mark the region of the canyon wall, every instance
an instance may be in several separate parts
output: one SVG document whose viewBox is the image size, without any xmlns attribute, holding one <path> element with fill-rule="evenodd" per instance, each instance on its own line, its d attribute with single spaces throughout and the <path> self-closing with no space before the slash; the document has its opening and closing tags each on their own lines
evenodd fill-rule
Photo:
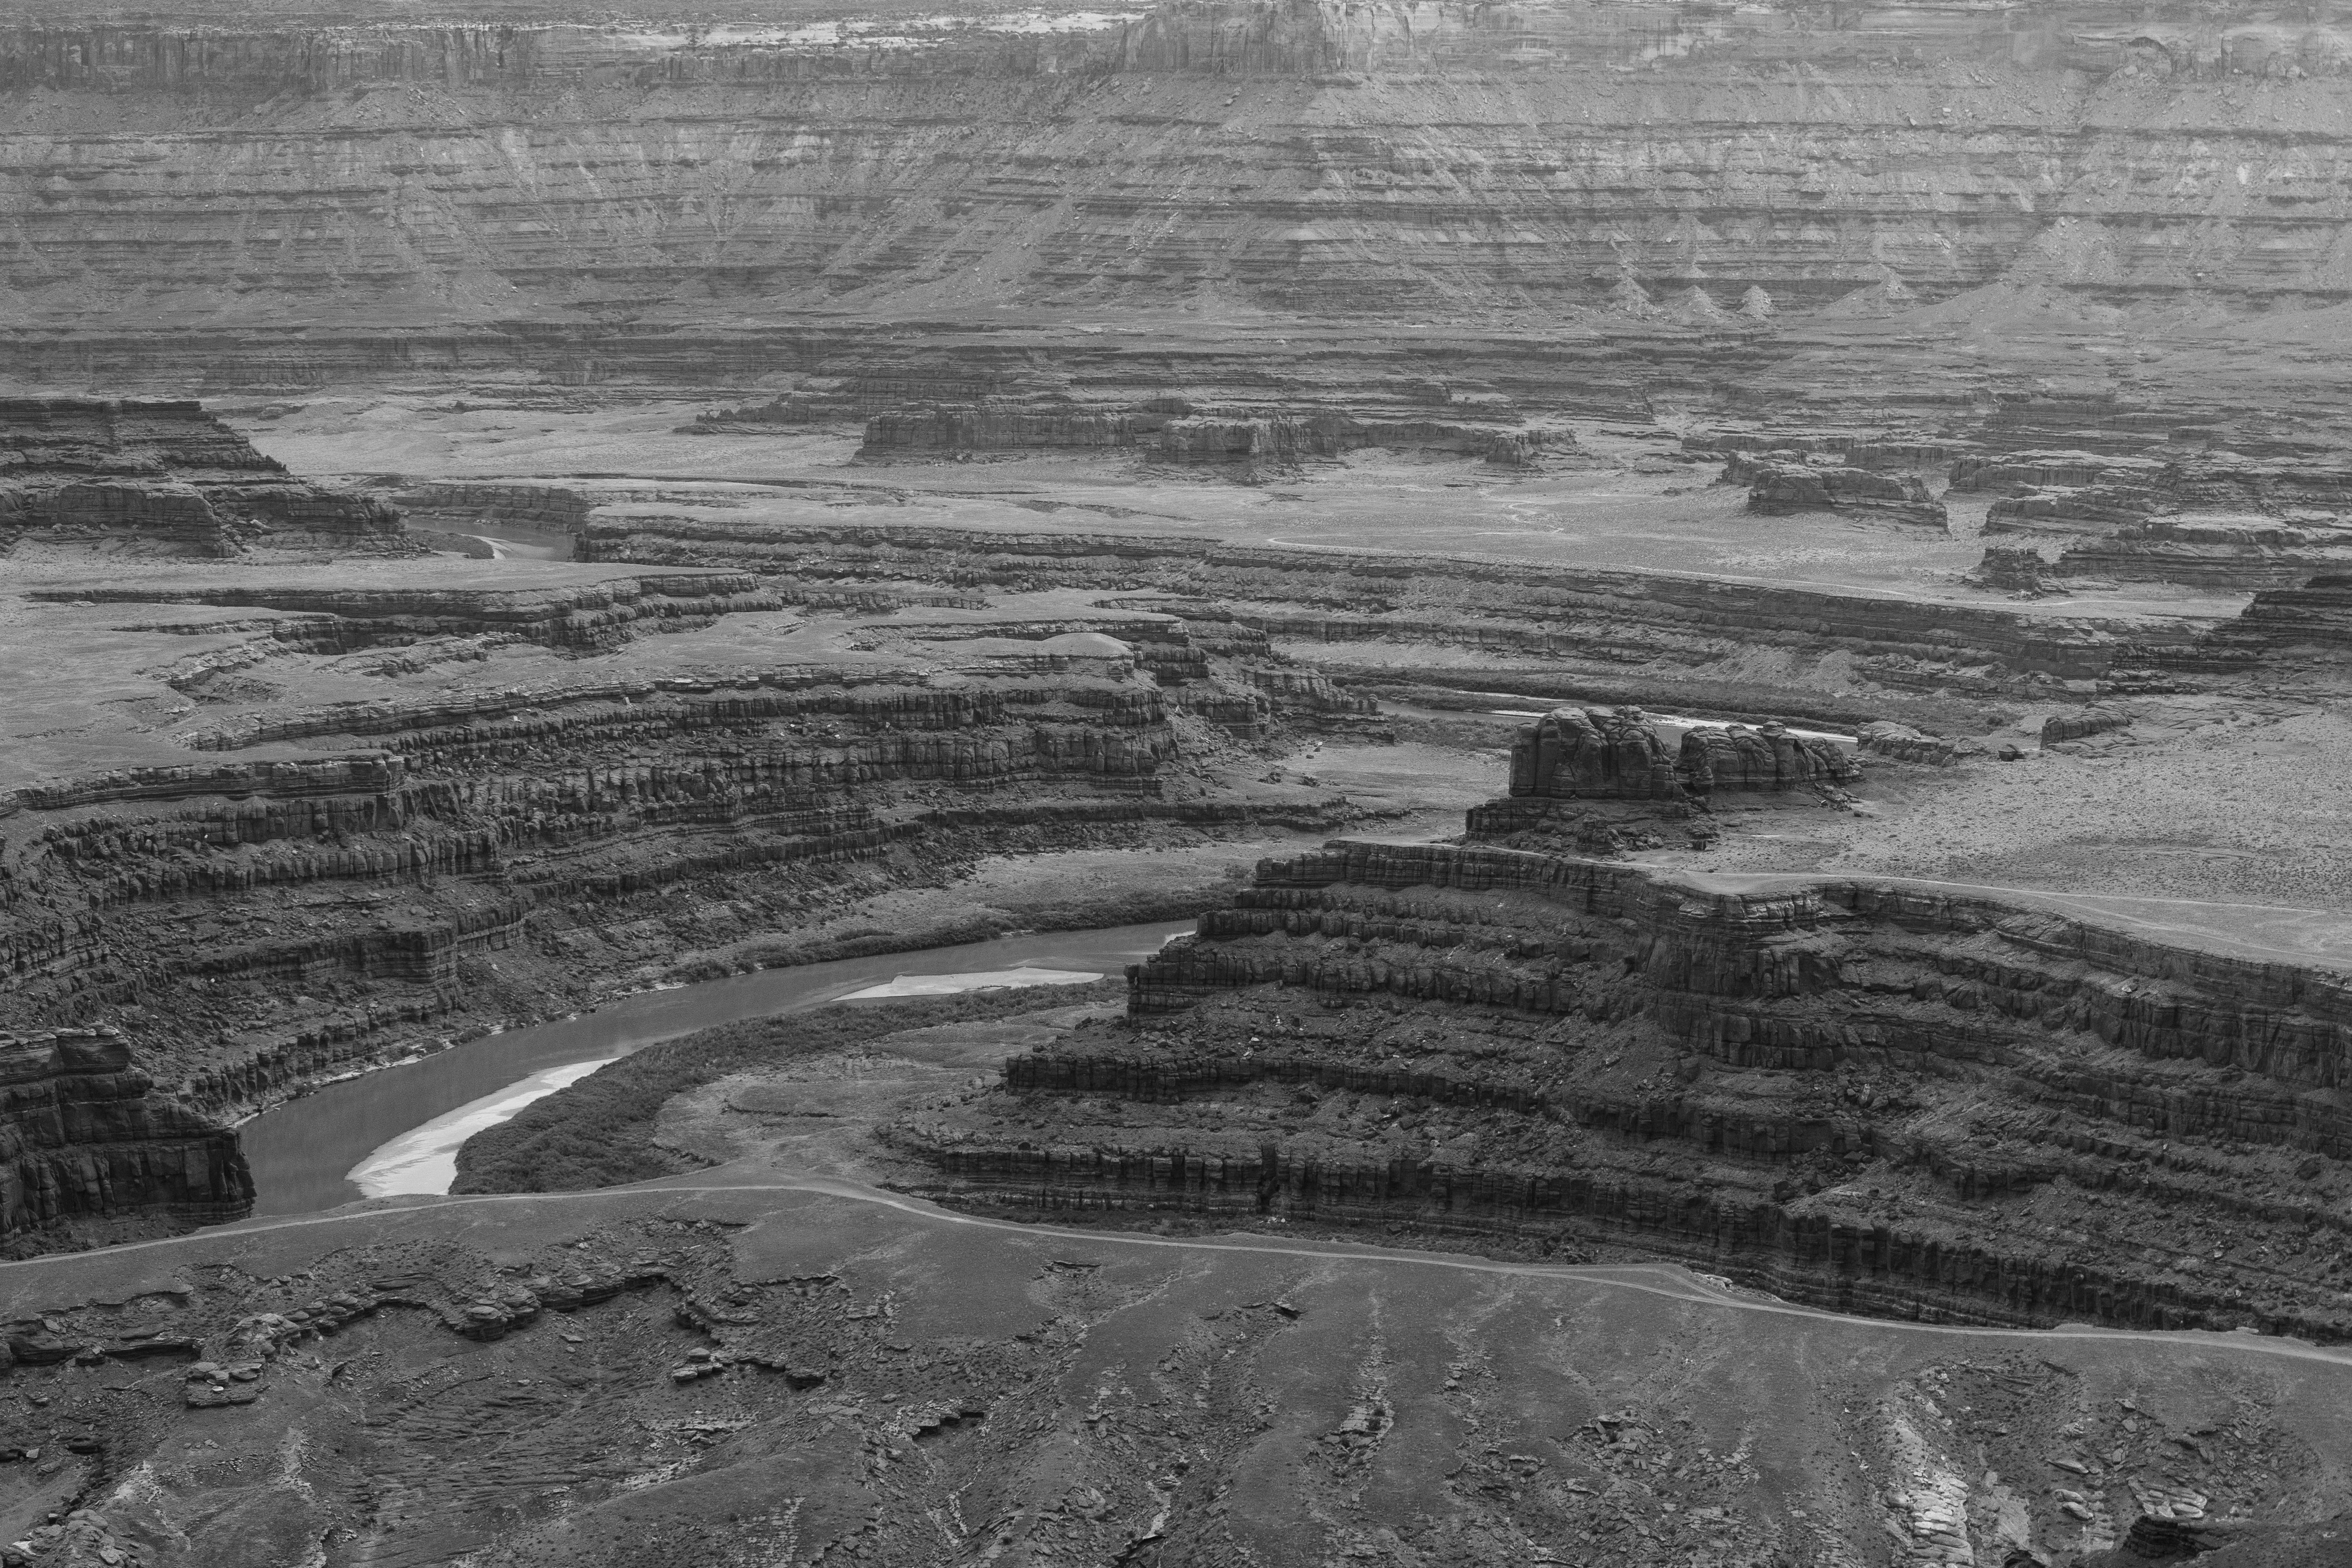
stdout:
<svg viewBox="0 0 2352 1568">
<path fill-rule="evenodd" d="M 1937 604 L 1928 615 L 1908 599 L 1639 572 L 1573 570 L 1500 561 L 1283 549 L 1181 536 L 1012 532 L 923 527 L 888 529 L 635 517 L 593 521 L 577 541 L 583 560 L 750 571 L 784 598 L 859 586 L 951 583 L 979 588 L 1045 585 L 1178 595 L 1209 615 L 1311 654 L 1314 664 L 1335 669 L 1354 656 L 1376 661 L 1381 643 L 1451 645 L 1544 661 L 1549 679 L 1571 679 L 1578 669 L 1651 662 L 1656 674 L 1698 670 L 1761 645 L 1804 656 L 1851 655 L 1863 677 L 1886 692 L 2053 690 L 2069 682 L 2130 689 L 2166 649 L 2196 643 L 2191 626 L 2151 617 L 2048 617 L 1989 605 Z M 1217 585 L 1213 602 L 1195 597 L 1202 582 Z M 1391 681 L 1430 672 L 1389 671 Z M 1369 679 L 1377 665 L 1350 672 Z"/>
<path fill-rule="evenodd" d="M 885 16 L 725 26 L 552 25 L 521 16 L 474 26 L 78 22 L 69 12 L 0 33 L 0 314 L 25 326 L 100 328 L 133 310 L 152 325 L 506 322 L 502 335 L 560 338 L 576 310 L 621 310 L 647 321 L 824 307 L 924 312 L 1024 300 L 1150 307 L 1215 300 L 1290 312 L 1645 312 L 1654 298 L 1698 313 L 1823 303 L 1867 288 L 1926 300 L 2000 280 L 2123 300 L 2176 295 L 2306 303 L 2342 299 L 2339 95 L 2352 30 L 2238 9 L 2162 22 L 2122 5 L 1853 8 L 1408 5 L 1290 0 L 1236 7 L 1178 0 L 1145 12 L 904 22 Z"/>
<path fill-rule="evenodd" d="M 170 626 L 171 606 L 234 605 L 290 616 L 226 623 L 229 646 L 179 663 L 176 689 L 195 695 L 173 739 L 185 762 L 37 777 L 0 798 L 0 1027 L 119 1026 L 131 1060 L 185 1104 L 218 1111 L 252 1107 L 327 1074 L 541 1011 L 632 973 L 641 982 L 807 957 L 794 942 L 892 943 L 871 925 L 812 935 L 859 899 L 935 882 L 985 854 L 1331 825 L 1341 818 L 1309 791 L 1244 805 L 1197 777 L 1179 751 L 1185 724 L 1260 739 L 1294 713 L 1355 720 L 1370 704 L 1279 658 L 1243 630 L 1151 612 L 1045 616 L 1014 605 L 992 619 L 947 609 L 929 629 L 889 604 L 874 616 L 902 654 L 858 653 L 849 626 L 813 638 L 745 574 L 570 569 L 569 587 L 348 586 L 349 579 L 53 590 L 110 625 L 132 604 L 154 635 L 202 634 L 222 623 Z M 679 671 L 646 645 L 684 626 L 719 634 Z M 302 681 L 356 671 L 365 698 L 304 702 Z M 499 680 L 495 660 L 519 657 L 538 678 Z M 488 661 L 484 678 L 443 679 Z"/>
<path fill-rule="evenodd" d="M 36 1233 L 93 1221 L 216 1222 L 241 1216 L 250 1209 L 255 1191 L 235 1132 L 153 1089 L 152 1079 L 133 1065 L 131 1048 L 118 1028 L 43 1030 L 25 1038 L 0 1033 L 0 1251 L 14 1252 Z"/>
<path fill-rule="evenodd" d="M 75 545 L 131 542 L 152 550 L 202 556 L 228 556 L 248 543 L 307 545 L 399 553 L 416 548 L 404 539 L 397 510 L 383 501 L 297 479 L 193 401 L 122 401 L 0 397 L 0 554 L 29 536 Z"/>
<path fill-rule="evenodd" d="M 939 1173 L 929 1190 L 971 1201 L 1056 1208 L 1228 1212 L 1481 1233 L 1512 1245 L 1621 1247 L 1685 1258 L 1811 1301 L 1909 1317 L 2043 1324 L 2072 1318 L 2149 1326 L 2245 1324 L 2334 1339 L 2352 1332 L 2337 1288 L 2343 1221 L 2313 1181 L 2352 1151 L 2338 1096 L 2352 1062 L 2352 989 L 2339 974 L 2179 947 L 2020 905 L 1895 883 L 1675 879 L 1636 866 L 1499 847 L 1338 841 L 1319 853 L 1260 865 L 1255 886 L 1130 973 L 1130 1015 L 1013 1059 L 986 1102 L 901 1127 L 898 1141 Z"/>
</svg>

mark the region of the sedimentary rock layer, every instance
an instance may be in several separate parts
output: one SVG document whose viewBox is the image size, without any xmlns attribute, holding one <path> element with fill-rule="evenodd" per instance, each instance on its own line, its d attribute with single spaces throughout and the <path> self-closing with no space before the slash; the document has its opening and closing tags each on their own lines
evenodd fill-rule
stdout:
<svg viewBox="0 0 2352 1568">
<path fill-rule="evenodd" d="M 118 1029 L 100 1027 L 39 1031 L 28 1037 L 0 1034 L 0 1249 L 15 1250 L 33 1233 L 89 1220 L 215 1222 L 238 1217 L 249 1210 L 255 1191 L 234 1132 L 158 1091 L 149 1075 L 133 1066 L 131 1048 Z"/>
<path fill-rule="evenodd" d="M 1068 296 L 1159 303 L 1204 289 L 1282 310 L 1632 307 L 1658 298 L 1719 320 L 1758 293 L 1786 306 L 1874 288 L 1932 298 L 2001 279 L 2128 296 L 2197 289 L 2254 297 L 2340 293 L 2326 237 L 2340 199 L 2327 175 L 2341 138 L 2322 79 L 2345 69 L 2348 37 L 2336 22 L 2272 22 L 2246 12 L 2156 23 L 2116 5 L 2067 4 L 2026 15 L 1950 5 L 1874 12 L 1834 28 L 1773 6 L 1664 18 L 1652 9 L 1175 3 L 1138 15 L 991 23 L 604 29 L 533 22 L 324 27 L 299 21 L 215 29 L 61 18 L 0 35 L 0 81 L 42 114 L 7 123 L 0 166 L 20 171 L 5 284 L 26 315 L 71 320 L 268 268 L 274 287 L 249 313 L 410 319 L 417 298 L 488 318 L 523 300 L 552 310 L 587 300 L 751 299 L 769 306 Z M 2232 234 L 2228 247 L 2187 243 L 2213 225 Z"/>
<path fill-rule="evenodd" d="M 1690 1258 L 1811 1300 L 1873 1310 L 2006 1322 L 2239 1323 L 2334 1338 L 2352 1331 L 2336 1288 L 2340 1216 L 2327 1198 L 2352 1148 L 2336 1090 L 2352 1067 L 2352 990 L 2340 975 L 2172 947 L 2053 914 L 1934 889 L 1832 881 L 1760 891 L 1682 883 L 1633 867 L 1496 847 L 1347 843 L 1260 868 L 1255 887 L 1130 974 L 1130 1016 L 1013 1061 L 986 1105 L 902 1133 L 940 1172 L 939 1190 L 1000 1203 L 1279 1214 L 1595 1241 Z"/>
<path fill-rule="evenodd" d="M 1895 689 L 1950 687 L 2028 690 L 2053 679 L 2126 679 L 2164 647 L 2193 643 L 2195 633 L 2175 623 L 2023 616 L 2007 608 L 1939 603 L 1927 616 L 1910 600 L 1654 574 L 1574 570 L 1506 562 L 1259 547 L 1184 536 L 1001 532 L 977 530 L 761 525 L 659 518 L 594 520 L 578 542 L 583 560 L 735 568 L 758 573 L 780 595 L 852 585 L 958 583 L 978 587 L 1053 585 L 1195 597 L 1203 581 L 1218 586 L 1217 615 L 1295 645 L 1428 642 L 1621 668 L 1638 658 L 1696 667 L 1760 644 L 1811 655 L 1846 652 L 1875 684 Z"/>
<path fill-rule="evenodd" d="M 1562 707 L 1524 731 L 1513 748 L 1509 792 L 1514 797 L 1680 802 L 1713 795 L 1833 786 L 1860 778 L 1861 766 L 1829 741 L 1794 735 L 1776 721 L 1754 730 L 1743 725 L 1701 726 L 1686 731 L 1671 754 L 1654 722 L 1638 709 L 1592 710 Z"/>
<path fill-rule="evenodd" d="M 1815 510 L 1831 511 L 1942 529 L 1948 525 L 1945 506 L 1929 496 L 1923 481 L 1914 475 L 1890 475 L 1866 468 L 1818 466 L 1799 462 L 1757 461 L 1736 456 L 1727 467 L 1725 479 L 1749 484 L 1748 510 L 1765 517 Z"/>
<path fill-rule="evenodd" d="M 0 397 L 0 552 L 26 535 L 68 539 L 113 536 L 185 554 L 227 556 L 247 542 L 305 543 L 390 551 L 406 550 L 396 510 L 381 500 L 331 489 L 294 477 L 194 402 L 111 402 Z"/>
<path fill-rule="evenodd" d="M 727 614 L 779 609 L 782 603 L 745 573 L 618 574 L 598 582 L 509 590 L 457 588 L 289 586 L 259 582 L 232 586 L 80 586 L 32 590 L 26 596 L 38 600 L 140 604 L 190 604 L 271 609 L 303 616 L 281 627 L 278 637 L 318 651 L 351 651 L 377 646 L 396 646 L 429 637 L 495 635 L 573 650 L 611 648 L 648 629 L 677 630 L 708 625 Z"/>
</svg>

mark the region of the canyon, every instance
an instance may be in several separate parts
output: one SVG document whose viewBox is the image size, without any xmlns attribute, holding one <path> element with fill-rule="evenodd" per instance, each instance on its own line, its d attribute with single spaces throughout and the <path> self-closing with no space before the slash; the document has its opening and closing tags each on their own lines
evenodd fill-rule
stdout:
<svg viewBox="0 0 2352 1568">
<path fill-rule="evenodd" d="M 2328 1563 L 2346 1553 L 2352 941 L 2352 472 L 2341 112 L 2352 26 L 2327 8 L 1178 1 L 1107 11 L 741 3 L 625 15 L 542 0 L 202 0 L 162 9 L 70 0 L 0 15 L 0 1565 L 652 1563 L 2061 1565 Z M 348 1149 L 299 1203 L 266 1190 L 308 1118 L 530 1036 L 529 1067 L 448 1097 L 449 1187 L 333 1204 Z M 1139 932 L 1137 963 L 949 973 L 956 944 Z M 767 970 L 810 977 L 788 1007 L 727 1001 Z"/>
</svg>

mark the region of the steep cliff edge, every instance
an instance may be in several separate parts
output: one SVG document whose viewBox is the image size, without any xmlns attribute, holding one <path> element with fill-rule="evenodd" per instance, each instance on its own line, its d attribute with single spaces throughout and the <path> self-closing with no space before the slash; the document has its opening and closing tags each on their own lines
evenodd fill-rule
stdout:
<svg viewBox="0 0 2352 1568">
<path fill-rule="evenodd" d="M 2326 238 L 2343 199 L 2326 174 L 2342 150 L 2332 85 L 2352 63 L 2352 36 L 2332 19 L 2291 23 L 2245 6 L 2171 21 L 2106 3 L 1995 9 L 1952 4 L 1820 16 L 1805 8 L 1263 4 L 1234 7 L 1177 0 L 1145 12 L 761 19 L 599 28 L 487 6 L 472 20 L 337 26 L 262 13 L 205 26 L 79 19 L 68 9 L 0 33 L 0 153 L 12 235 L 0 279 L 18 322 L 85 323 L 161 305 L 157 322 L 542 321 L 614 303 L 681 321 L 717 303 L 755 313 L 817 305 L 922 311 L 1080 296 L 1114 307 L 1216 299 L 1286 312 L 1612 312 L 1664 299 L 1719 322 L 1871 290 L 1928 300 L 1999 281 L 2112 299 L 2336 299 L 2342 292 Z"/>
<path fill-rule="evenodd" d="M 255 1190 L 235 1132 L 157 1091 L 149 1075 L 133 1066 L 131 1047 L 118 1028 L 103 1027 L 42 1031 L 28 1037 L 0 1034 L 0 1252 L 35 1251 L 92 1223 L 118 1226 L 142 1222 L 214 1223 L 243 1216 L 251 1207 Z"/>
<path fill-rule="evenodd" d="M 1370 678 L 1393 646 L 1474 648 L 1501 660 L 1526 659 L 1552 675 L 1645 667 L 1664 683 L 1749 662 L 1759 647 L 1784 650 L 1791 669 L 1832 657 L 1849 692 L 1857 676 L 1898 703 L 1906 692 L 2032 692 L 2063 689 L 2065 682 L 2132 686 L 2160 649 L 2194 644 L 2198 631 L 2178 620 L 2133 615 L 2112 617 L 2031 616 L 1998 604 L 1921 604 L 1905 597 L 1646 572 L 1570 569 L 1505 560 L 1272 547 L 1171 534 L 1054 533 L 913 526 L 888 528 L 634 516 L 592 520 L 577 542 L 583 561 L 750 571 L 782 596 L 905 589 L 917 584 L 988 589 L 1045 584 L 1104 593 L 1177 595 L 1310 662 Z M 1204 605 L 1198 594 L 1204 581 L 1218 591 Z"/>
<path fill-rule="evenodd" d="M 1775 878 L 1766 888 L 1508 847 L 1337 842 L 1319 853 L 1262 864 L 1255 887 L 1131 973 L 1128 1017 L 1080 1028 L 1007 1065 L 1001 1089 L 900 1125 L 898 1146 L 935 1173 L 914 1184 L 960 1203 L 1261 1217 L 1481 1235 L 1493 1246 L 1672 1256 L 1843 1309 L 1977 1322 L 2235 1326 L 2334 1338 L 2347 1336 L 2340 1200 L 2352 1138 L 2339 1099 L 2352 1047 L 2352 988 L 2340 974 L 2181 947 L 2029 907 L 1924 886 Z"/>
<path fill-rule="evenodd" d="M 0 760 L 0 1031 L 82 1043 L 32 1052 L 1 1116 L 17 1175 L 0 1206 L 0 1245 L 58 1245 L 80 1226 L 223 1218 L 252 1198 L 226 1119 L 336 1077 L 655 983 L 997 933 L 1016 915 L 967 900 L 931 919 L 914 896 L 1009 853 L 1180 846 L 1336 827 L 1359 813 L 1333 792 L 1255 778 L 1295 717 L 1325 727 L 1361 721 L 1370 704 L 1276 656 L 1244 627 L 1050 590 L 795 604 L 745 571 L 430 558 L 173 562 L 86 554 L 67 561 L 9 561 L 0 633 L 19 692 Z M 1193 912 L 1208 896 L 1180 878 L 1124 918 Z"/>
<path fill-rule="evenodd" d="M 194 402 L 0 397 L 0 555 L 30 540 L 84 550 L 125 542 L 170 553 L 229 557 L 251 542 L 411 554 L 418 548 L 404 537 L 398 512 L 385 502 L 299 479 Z"/>
</svg>

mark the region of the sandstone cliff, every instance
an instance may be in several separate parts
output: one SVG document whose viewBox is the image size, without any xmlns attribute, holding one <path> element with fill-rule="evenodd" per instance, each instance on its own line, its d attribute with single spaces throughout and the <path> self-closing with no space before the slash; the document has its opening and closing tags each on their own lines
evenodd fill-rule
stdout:
<svg viewBox="0 0 2352 1568">
<path fill-rule="evenodd" d="M 1284 310 L 1605 304 L 1621 283 L 1658 298 L 1700 292 L 1722 314 L 1757 289 L 1784 308 L 1896 282 L 1927 299 L 2006 278 L 2117 295 L 2201 289 L 2254 298 L 2334 286 L 2325 229 L 2336 127 L 2328 96 L 2352 41 L 2333 21 L 2282 22 L 2242 7 L 2170 22 L 2104 3 L 1999 13 L 1955 4 L 1864 13 L 1829 27 L 1797 7 L 1664 15 L 1652 8 L 1292 4 L 1230 7 L 1178 0 L 1137 16 L 1054 14 L 1044 27 L 982 16 L 955 26 L 878 19 L 803 27 L 600 29 L 535 21 L 329 26 L 296 20 L 214 29 L 57 17 L 0 36 L 0 84 L 55 105 L 8 123 L 6 167 L 27 172 L 6 284 L 26 317 L 73 318 L 186 287 L 206 291 L 266 252 L 278 286 L 241 312 L 414 318 L 417 300 L 479 317 L 710 292 L 776 306 L 1058 296 L 1082 279 L 1108 299 L 1159 301 L 1204 288 Z M 226 179 L 268 220 L 255 228 L 207 194 Z M 322 137 L 342 149 L 331 180 L 299 149 Z M 81 191 L 104 188 L 109 226 L 92 226 Z M 2011 167 L 2032 165 L 2032 201 L 2013 200 Z M 2178 245 L 2201 226 L 2227 231 L 2227 247 Z M 52 200 L 42 169 L 78 170 Z"/>
<path fill-rule="evenodd" d="M 0 398 L 0 554 L 27 537 L 81 542 L 124 540 L 177 553 L 225 557 L 249 542 L 397 552 L 415 549 L 402 538 L 398 513 L 385 502 L 298 479 L 193 402 L 101 402 L 67 399 Z"/>
<path fill-rule="evenodd" d="M 1129 1020 L 1080 1030 L 1007 1066 L 1003 1089 L 981 1106 L 901 1129 L 902 1145 L 932 1163 L 942 1195 L 1024 1205 L 1285 1215 L 1614 1245 L 1703 1262 L 1804 1299 L 1859 1310 L 1976 1321 L 2252 1325 L 2327 1338 L 2352 1332 L 2336 1288 L 2337 1215 L 2324 1194 L 2352 1147 L 2334 1091 L 2352 1047 L 2352 995 L 2340 975 L 2178 948 L 2022 907 L 1898 885 L 1821 881 L 1759 889 L 1675 880 L 1638 868 L 1504 848 L 1339 842 L 1318 854 L 1262 864 L 1255 887 L 1130 974 Z"/>
<path fill-rule="evenodd" d="M 157 1092 L 149 1075 L 133 1066 L 131 1049 L 118 1029 L 44 1030 L 26 1037 L 0 1034 L 0 1249 L 15 1250 L 58 1239 L 78 1221 L 214 1223 L 244 1215 L 251 1207 L 255 1191 L 234 1131 Z"/>
<path fill-rule="evenodd" d="M 1884 689 L 2037 689 L 2054 680 L 2129 681 L 2164 648 L 2194 643 L 2195 632 L 2173 622 L 2032 616 L 2000 606 L 1945 603 L 1928 621 L 1906 599 L 1659 574 L 1579 570 L 1504 561 L 1261 547 L 1172 534 L 1032 533 L 922 527 L 889 529 L 633 518 L 593 521 L 578 543 L 583 560 L 749 570 L 782 597 L 937 583 L 1024 587 L 1039 584 L 1193 596 L 1204 580 L 1218 585 L 1222 615 L 1244 620 L 1258 634 L 1313 650 L 1317 664 L 1335 663 L 1385 642 L 1437 644 L 1540 661 L 1547 667 L 1621 669 L 1638 659 L 1697 670 L 1761 645 L 1815 658 L 1832 651 L 1853 656 L 1853 668 Z"/>
<path fill-rule="evenodd" d="M 327 571 L 38 590 L 68 605 L 139 605 L 151 636 L 209 635 L 223 644 L 177 664 L 173 688 L 197 700 L 171 739 L 182 762 L 37 777 L 0 797 L 0 1027 L 119 1023 L 137 1066 L 207 1110 L 252 1107 L 325 1073 L 541 1011 L 630 974 L 641 984 L 680 966 L 741 967 L 860 898 L 939 880 L 986 853 L 1329 825 L 1345 815 L 1304 790 L 1244 805 L 1180 759 L 1180 733 L 1267 740 L 1291 720 L 1355 722 L 1370 704 L 1273 654 L 1249 628 L 1145 608 L 1089 613 L 1082 601 L 1000 595 L 994 615 L 933 609 L 927 626 L 894 604 L 810 634 L 745 572 L 564 566 L 494 589 L 422 581 L 349 585 Z M 687 627 L 711 637 L 680 664 L 649 645 Z M 268 612 L 252 620 L 169 622 L 217 605 Z M 307 678 L 349 696 L 308 703 L 285 694 Z M 496 674 L 510 659 L 534 672 L 528 683 Z"/>
</svg>

